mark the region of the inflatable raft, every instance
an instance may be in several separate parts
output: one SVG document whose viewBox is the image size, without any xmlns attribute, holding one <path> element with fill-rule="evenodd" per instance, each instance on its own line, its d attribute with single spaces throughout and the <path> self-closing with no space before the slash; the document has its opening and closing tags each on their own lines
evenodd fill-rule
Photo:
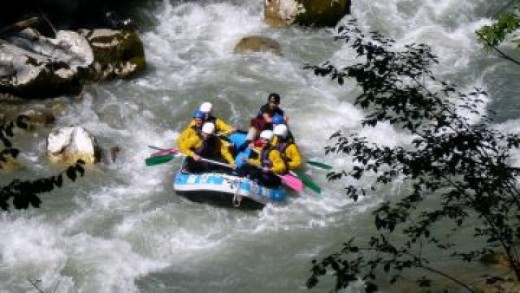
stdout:
<svg viewBox="0 0 520 293">
<path fill-rule="evenodd" d="M 286 189 L 282 186 L 271 188 L 266 187 L 248 178 L 238 176 L 230 171 L 229 173 L 212 172 L 204 173 L 189 173 L 181 169 L 176 172 L 173 181 L 173 189 L 177 194 L 195 202 L 202 202 L 209 203 L 221 206 L 248 209 L 260 209 L 269 203 L 283 203 L 286 201 L 287 193 Z M 229 141 L 237 147 L 245 141 L 245 133 L 241 132 L 237 132 L 229 136 Z M 241 164 L 243 157 L 248 157 L 249 149 L 244 150 L 246 151 L 237 154 L 236 159 L 237 166 Z"/>
</svg>

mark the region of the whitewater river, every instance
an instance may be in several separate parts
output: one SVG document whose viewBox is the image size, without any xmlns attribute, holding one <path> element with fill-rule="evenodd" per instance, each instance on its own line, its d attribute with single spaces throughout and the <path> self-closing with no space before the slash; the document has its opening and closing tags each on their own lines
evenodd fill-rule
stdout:
<svg viewBox="0 0 520 293">
<path fill-rule="evenodd" d="M 353 62 L 355 55 L 345 44 L 333 41 L 334 29 L 272 28 L 263 23 L 263 1 L 165 1 L 141 9 L 142 33 L 148 65 L 146 72 L 133 79 L 86 87 L 81 97 L 63 97 L 68 111 L 52 126 L 82 125 L 94 134 L 102 147 L 120 146 L 121 151 L 115 163 L 103 163 L 88 169 L 86 176 L 42 197 L 42 208 L 0 214 L 0 292 L 35 292 L 29 281 L 39 280 L 38 287 L 48 292 L 304 292 L 312 260 L 336 251 L 350 237 L 365 239 L 373 230 L 369 210 L 382 200 L 400 194 L 400 185 L 394 185 L 384 193 L 371 195 L 354 203 L 343 194 L 344 182 L 327 182 L 324 170 L 308 168 L 309 174 L 323 189 L 321 196 L 307 190 L 282 206 L 268 206 L 261 211 L 246 212 L 190 202 L 173 194 L 171 180 L 179 161 L 146 168 L 143 160 L 153 151 L 147 146 L 173 147 L 180 130 L 184 128 L 192 112 L 203 101 L 213 102 L 216 115 L 243 129 L 270 92 L 278 92 L 282 98 L 281 107 L 290 115 L 290 125 L 305 158 L 313 158 L 332 164 L 337 169 L 350 167 L 348 158 L 325 156 L 324 151 L 329 136 L 338 129 L 361 132 L 377 143 L 397 145 L 408 139 L 390 126 L 362 129 L 360 125 L 363 113 L 351 104 L 358 90 L 352 82 L 342 86 L 302 69 L 305 63 L 318 64 L 327 60 L 340 64 Z M 485 107 L 496 111 L 499 125 L 505 131 L 518 131 L 520 82 L 518 66 L 483 51 L 475 39 L 474 31 L 490 21 L 488 17 L 509 1 L 459 0 L 354 0 L 351 12 L 365 31 L 376 30 L 396 40 L 398 45 L 421 41 L 431 45 L 440 62 L 434 70 L 438 75 L 457 83 L 461 89 L 482 86 L 490 93 Z M 26 178 L 57 173 L 62 168 L 48 164 L 45 158 L 45 137 L 51 131 L 50 127 L 35 132 L 18 143 L 23 147 L 20 159 L 28 167 L 16 176 Z M 282 56 L 267 54 L 238 55 L 233 53 L 234 46 L 243 36 L 262 35 L 281 43 Z M 1 173 L 0 184 L 9 183 L 13 174 Z M 333 287 L 325 281 L 316 291 L 322 292 Z M 436 259 L 441 265 L 450 258 L 440 255 Z M 504 46 L 506 52 L 513 53 L 512 48 Z"/>
</svg>

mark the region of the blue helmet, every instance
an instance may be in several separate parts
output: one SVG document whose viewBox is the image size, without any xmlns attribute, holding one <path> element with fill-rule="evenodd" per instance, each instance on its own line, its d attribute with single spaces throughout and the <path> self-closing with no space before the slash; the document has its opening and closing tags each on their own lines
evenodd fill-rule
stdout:
<svg viewBox="0 0 520 293">
<path fill-rule="evenodd" d="M 275 114 L 272 118 L 272 123 L 275 124 L 282 124 L 286 121 L 284 121 L 284 117 L 283 116 L 279 114 Z"/>
<path fill-rule="evenodd" d="M 201 111 L 195 111 L 193 115 L 193 118 L 196 119 L 205 119 L 205 113 Z"/>
</svg>

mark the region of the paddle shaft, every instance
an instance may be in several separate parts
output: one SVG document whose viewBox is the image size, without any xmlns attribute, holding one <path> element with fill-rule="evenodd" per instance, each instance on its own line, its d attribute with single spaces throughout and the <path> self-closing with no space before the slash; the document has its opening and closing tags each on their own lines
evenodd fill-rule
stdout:
<svg viewBox="0 0 520 293">
<path fill-rule="evenodd" d="M 307 163 L 313 166 L 327 170 L 333 169 L 332 168 L 332 166 L 322 162 L 314 161 L 316 160 L 309 160 L 311 159 L 307 160 Z"/>
<path fill-rule="evenodd" d="M 201 156 L 199 160 L 209 163 L 225 167 L 229 168 L 234 170 L 235 168 L 231 165 L 221 162 L 205 158 L 202 157 Z M 185 156 L 190 156 L 188 155 L 183 153 L 179 153 L 178 155 Z"/>
</svg>

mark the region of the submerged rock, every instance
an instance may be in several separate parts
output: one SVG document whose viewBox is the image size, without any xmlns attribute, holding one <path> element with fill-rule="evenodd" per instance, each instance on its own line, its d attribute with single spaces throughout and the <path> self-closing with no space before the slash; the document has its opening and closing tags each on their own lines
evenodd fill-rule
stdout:
<svg viewBox="0 0 520 293">
<path fill-rule="evenodd" d="M 249 36 L 241 39 L 237 44 L 234 49 L 234 53 L 239 53 L 262 52 L 270 52 L 276 55 L 281 55 L 281 48 L 279 43 L 272 39 L 266 37 L 260 36 Z"/>
</svg>

